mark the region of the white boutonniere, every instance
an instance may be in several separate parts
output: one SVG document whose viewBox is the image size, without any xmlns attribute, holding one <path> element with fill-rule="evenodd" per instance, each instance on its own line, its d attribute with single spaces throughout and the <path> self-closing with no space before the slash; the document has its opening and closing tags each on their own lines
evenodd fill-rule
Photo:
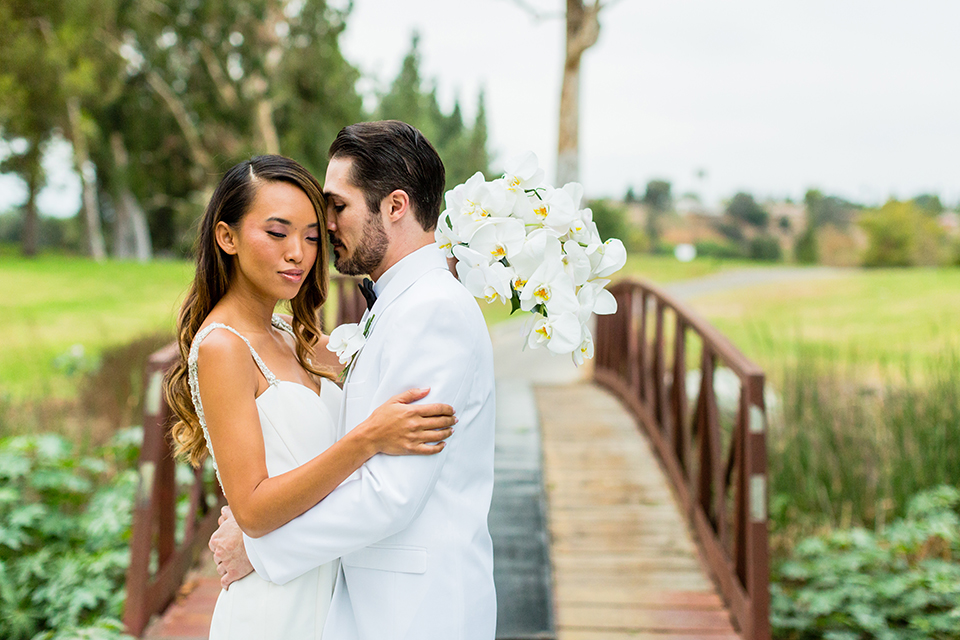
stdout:
<svg viewBox="0 0 960 640">
<path fill-rule="evenodd" d="M 339 362 L 345 366 L 338 379 L 343 380 L 345 379 L 357 355 L 365 343 L 375 316 L 370 315 L 361 331 L 358 323 L 351 323 L 340 325 L 331 332 L 326 348 L 338 356 Z"/>
</svg>

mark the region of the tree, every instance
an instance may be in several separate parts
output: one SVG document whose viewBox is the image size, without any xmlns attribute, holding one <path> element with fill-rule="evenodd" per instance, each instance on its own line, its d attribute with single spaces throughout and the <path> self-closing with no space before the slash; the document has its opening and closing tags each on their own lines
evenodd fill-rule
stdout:
<svg viewBox="0 0 960 640">
<path fill-rule="evenodd" d="M 912 201 L 918 208 L 932 216 L 940 215 L 945 210 L 938 194 L 921 194 L 913 199 Z"/>
<path fill-rule="evenodd" d="M 440 106 L 435 85 L 428 87 L 420 72 L 421 57 L 419 47 L 419 34 L 413 33 L 411 39 L 411 46 L 402 63 L 399 73 L 381 99 L 377 112 L 379 118 L 401 120 L 417 128 L 431 141 L 444 163 L 446 171 L 446 185 L 448 189 L 465 181 L 477 171 L 489 173 L 489 155 L 486 148 L 487 132 L 484 92 L 479 94 L 476 118 L 471 128 L 464 123 L 459 100 L 455 100 L 453 108 L 449 114 L 445 114 Z"/>
<path fill-rule="evenodd" d="M 804 201 L 809 221 L 818 229 L 827 223 L 841 230 L 848 227 L 853 217 L 854 212 L 860 208 L 859 206 L 836 196 L 828 196 L 816 189 L 810 189 L 805 193 Z"/>
<path fill-rule="evenodd" d="M 158 0 L 148 3 L 124 3 L 116 33 L 104 36 L 112 51 L 126 60 L 130 98 L 115 112 L 131 159 L 133 191 L 141 198 L 150 197 L 151 224 L 171 250 L 181 250 L 191 244 L 189 229 L 223 168 L 258 153 L 278 152 L 295 157 L 316 175 L 325 170 L 327 144 L 343 126 L 362 119 L 361 101 L 354 88 L 359 73 L 341 57 L 338 41 L 349 12 L 328 6 L 325 0 L 307 0 L 295 3 L 284 0 L 249 0 L 241 3 L 218 0 L 195 3 Z M 155 130 L 143 131 L 144 118 L 158 123 Z M 153 186 L 138 194 L 138 184 Z"/>
<path fill-rule="evenodd" d="M 667 212 L 673 207 L 672 186 L 669 181 L 652 179 L 647 183 L 645 192 L 641 202 L 648 206 L 653 208 L 660 212 Z"/>
<path fill-rule="evenodd" d="M 13 154 L 4 162 L 3 170 L 16 172 L 26 183 L 28 195 L 24 213 L 22 248 L 24 255 L 32 256 L 37 252 L 39 223 L 36 197 L 44 182 L 41 162 L 45 143 L 59 131 L 71 130 L 67 107 L 68 88 L 65 84 L 65 69 L 71 57 L 54 30 L 50 15 L 60 22 L 64 21 L 64 3 L 54 1 L 39 3 L 11 0 L 0 4 L 0 21 L 4 26 L 4 36 L 0 41 L 0 125 L 6 138 L 23 140 L 22 152 Z M 95 242 L 98 237 L 97 226 L 89 235 Z M 97 257 L 99 247 L 93 246 L 92 252 Z"/>
<path fill-rule="evenodd" d="M 727 205 L 726 213 L 733 219 L 761 229 L 766 227 L 769 220 L 769 216 L 768 212 L 756 202 L 752 195 L 742 192 L 738 192 Z"/>
<path fill-rule="evenodd" d="M 651 244 L 655 246 L 660 237 L 659 221 L 662 214 L 671 209 L 673 205 L 671 190 L 671 182 L 657 179 L 648 181 L 644 195 L 641 201 L 646 207 L 646 232 Z"/>
<path fill-rule="evenodd" d="M 559 111 L 558 149 L 556 179 L 558 185 L 579 180 L 579 119 L 580 69 L 583 54 L 598 41 L 600 31 L 599 14 L 606 7 L 612 4 L 612 0 L 606 3 L 596 0 L 591 3 L 583 0 L 566 0 L 565 23 L 566 27 L 565 52 Z M 514 0 L 518 5 L 538 20 L 546 16 L 531 7 L 523 0 Z"/>
<path fill-rule="evenodd" d="M 948 262 L 950 258 L 943 229 L 921 209 L 912 202 L 903 202 L 891 200 L 878 209 L 866 212 L 860 217 L 860 224 L 868 236 L 868 246 L 863 256 L 863 265 L 869 267 L 886 267 L 942 264 Z"/>
</svg>

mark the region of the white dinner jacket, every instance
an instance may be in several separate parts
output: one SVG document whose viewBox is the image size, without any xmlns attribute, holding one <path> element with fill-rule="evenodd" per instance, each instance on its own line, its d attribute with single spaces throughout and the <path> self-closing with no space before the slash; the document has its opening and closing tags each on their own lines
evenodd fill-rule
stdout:
<svg viewBox="0 0 960 640">
<path fill-rule="evenodd" d="M 369 313 L 373 318 L 367 341 L 353 363 L 344 388 L 339 424 L 342 436 L 394 395 L 412 388 L 432 388 L 423 402 L 443 402 L 453 406 L 459 421 L 443 452 L 429 456 L 375 456 L 319 504 L 274 532 L 257 539 L 244 537 L 248 556 L 260 576 L 280 585 L 326 562 L 341 558 L 341 568 L 323 636 L 325 640 L 492 640 L 496 632 L 496 602 L 493 579 L 493 551 L 487 521 L 493 486 L 495 401 L 492 351 L 489 335 L 476 301 L 449 272 L 444 255 L 433 243 L 414 252 L 398 262 Z"/>
</svg>

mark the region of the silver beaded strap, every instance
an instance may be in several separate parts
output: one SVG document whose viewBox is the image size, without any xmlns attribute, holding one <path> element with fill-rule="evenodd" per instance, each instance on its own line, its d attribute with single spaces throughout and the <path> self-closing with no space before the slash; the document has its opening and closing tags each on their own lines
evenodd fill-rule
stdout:
<svg viewBox="0 0 960 640">
<path fill-rule="evenodd" d="M 207 448 L 215 469 L 218 480 L 222 489 L 222 483 L 210 439 L 199 391 L 198 366 L 199 345 L 214 329 L 223 328 L 239 337 L 248 347 L 254 360 L 270 386 L 278 385 L 278 380 L 265 365 L 259 355 L 245 337 L 233 328 L 221 323 L 212 323 L 200 331 L 195 337 L 188 356 L 188 378 L 192 399 L 204 436 Z M 278 322 L 288 326 L 279 316 L 273 315 L 273 322 L 278 328 L 285 329 Z"/>
</svg>

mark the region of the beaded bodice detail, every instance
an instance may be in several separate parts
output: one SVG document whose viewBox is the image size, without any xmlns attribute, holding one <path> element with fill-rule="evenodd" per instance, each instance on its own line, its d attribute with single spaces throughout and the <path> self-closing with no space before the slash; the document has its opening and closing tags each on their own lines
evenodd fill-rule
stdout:
<svg viewBox="0 0 960 640">
<path fill-rule="evenodd" d="M 198 365 L 199 346 L 206 337 L 215 329 L 225 329 L 240 338 L 247 345 L 254 360 L 266 380 L 271 387 L 277 386 L 280 382 L 264 363 L 247 338 L 230 326 L 215 322 L 201 329 L 195 336 L 188 355 L 188 378 L 192 399 L 204 437 L 206 446 L 222 490 L 222 485 L 205 418 L 199 390 Z M 293 327 L 278 315 L 274 314 L 272 318 L 272 325 L 277 328 L 294 336 Z"/>
</svg>

